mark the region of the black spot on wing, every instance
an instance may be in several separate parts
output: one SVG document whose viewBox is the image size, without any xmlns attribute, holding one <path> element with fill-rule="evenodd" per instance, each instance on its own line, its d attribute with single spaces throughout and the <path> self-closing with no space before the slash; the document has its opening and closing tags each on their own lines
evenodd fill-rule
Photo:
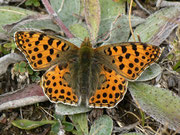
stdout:
<svg viewBox="0 0 180 135">
<path fill-rule="evenodd" d="M 126 46 L 122 46 L 122 52 L 125 53 L 127 52 L 127 50 Z"/>
<path fill-rule="evenodd" d="M 51 45 L 52 45 L 52 44 L 54 40 L 55 39 L 51 38 L 48 40 L 48 44 Z"/>
</svg>

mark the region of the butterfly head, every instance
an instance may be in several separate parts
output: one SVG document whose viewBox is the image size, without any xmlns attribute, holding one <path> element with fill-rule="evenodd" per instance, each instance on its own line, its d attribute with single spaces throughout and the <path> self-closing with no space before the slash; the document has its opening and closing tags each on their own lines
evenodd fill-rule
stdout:
<svg viewBox="0 0 180 135">
<path fill-rule="evenodd" d="M 87 47 L 92 47 L 92 44 L 90 42 L 89 37 L 85 37 L 84 40 L 81 45 L 81 48 L 86 46 Z"/>
</svg>

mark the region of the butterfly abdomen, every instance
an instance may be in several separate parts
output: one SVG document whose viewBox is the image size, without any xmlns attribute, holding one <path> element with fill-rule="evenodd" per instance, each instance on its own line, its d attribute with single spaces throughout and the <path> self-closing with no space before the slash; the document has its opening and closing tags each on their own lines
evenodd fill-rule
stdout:
<svg viewBox="0 0 180 135">
<path fill-rule="evenodd" d="M 91 66 L 93 55 L 93 48 L 92 48 L 90 43 L 89 40 L 84 40 L 84 41 L 81 45 L 81 47 L 79 51 L 79 64 L 78 77 L 80 89 L 82 103 L 86 103 L 84 102 L 86 99 L 87 94 L 88 96 L 88 92 L 90 88 L 90 81 L 91 77 L 90 79 L 91 73 Z"/>
</svg>

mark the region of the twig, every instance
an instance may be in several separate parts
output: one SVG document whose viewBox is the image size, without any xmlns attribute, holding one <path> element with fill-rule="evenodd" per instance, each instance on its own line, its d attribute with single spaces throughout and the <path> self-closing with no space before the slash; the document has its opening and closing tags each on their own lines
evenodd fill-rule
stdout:
<svg viewBox="0 0 180 135">
<path fill-rule="evenodd" d="M 136 127 L 139 123 L 140 122 L 136 122 L 136 123 L 131 124 L 127 126 L 121 127 L 114 127 L 114 133 L 117 132 L 121 132 L 126 130 L 130 130 Z"/>
<path fill-rule="evenodd" d="M 145 8 L 144 8 L 138 0 L 135 0 L 136 4 L 144 11 L 148 14 L 150 15 L 151 13 Z"/>
<path fill-rule="evenodd" d="M 137 34 L 138 42 L 141 42 L 141 39 L 139 34 Z"/>
<path fill-rule="evenodd" d="M 131 0 L 129 12 L 129 25 L 132 36 L 134 41 L 136 41 L 135 38 L 132 28 L 131 21 L 131 16 L 132 6 L 133 0 Z"/>
<path fill-rule="evenodd" d="M 56 12 L 60 13 L 64 4 L 64 0 L 62 0 L 61 6 L 60 7 L 58 11 Z"/>
<path fill-rule="evenodd" d="M 17 6 L 18 7 L 24 3 L 25 2 L 27 1 L 25 0 L 21 1 Z"/>
<path fill-rule="evenodd" d="M 143 128 L 145 129 L 149 129 L 152 133 L 153 131 L 153 134 L 158 135 L 162 135 L 158 133 L 158 131 L 153 130 L 152 127 L 148 126 L 144 126 Z"/>
<path fill-rule="evenodd" d="M 57 14 L 52 8 L 48 0 L 42 0 L 42 2 L 48 13 L 52 18 L 55 22 L 62 30 L 66 35 L 68 38 L 73 38 L 74 36 L 69 30 L 63 23 L 59 17 L 58 18 Z"/>
</svg>

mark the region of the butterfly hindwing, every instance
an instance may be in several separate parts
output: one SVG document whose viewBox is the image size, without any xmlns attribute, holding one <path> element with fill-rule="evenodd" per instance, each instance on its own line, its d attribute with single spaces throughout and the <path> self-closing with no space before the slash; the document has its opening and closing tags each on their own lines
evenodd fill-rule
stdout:
<svg viewBox="0 0 180 135">
<path fill-rule="evenodd" d="M 79 48 L 74 45 L 71 43 L 61 38 L 58 38 L 53 36 L 47 35 L 44 33 L 33 31 L 17 31 L 14 36 L 15 42 L 17 46 L 24 54 L 29 63 L 34 70 L 38 70 L 47 69 L 51 66 L 57 63 L 63 56 L 64 59 L 68 55 L 64 55 L 68 52 L 74 51 L 76 53 Z"/>
<path fill-rule="evenodd" d="M 157 61 L 160 56 L 161 52 L 160 48 L 159 47 L 143 43 L 135 43 L 131 42 L 133 43 L 123 43 L 108 45 L 103 46 L 96 49 L 95 48 L 96 53 L 100 55 L 105 58 L 105 60 L 109 61 L 108 65 L 111 65 L 108 67 L 115 67 L 114 70 L 129 80 L 136 80 L 147 67 L 156 61 Z"/>
<path fill-rule="evenodd" d="M 66 104 L 77 106 L 80 102 L 80 96 L 77 96 L 77 91 L 75 91 L 72 87 L 71 83 L 70 82 L 72 79 L 72 75 L 70 71 L 70 64 L 66 63 L 62 63 L 64 64 L 58 64 L 51 68 L 43 75 L 41 85 L 43 89 L 45 94 L 50 100 L 51 101 L 55 103 L 59 103 L 60 102 Z"/>
<path fill-rule="evenodd" d="M 94 108 L 111 108 L 118 104 L 123 98 L 127 90 L 127 86 L 128 82 L 125 79 L 125 78 L 115 72 L 115 71 L 108 68 L 103 65 L 102 64 L 100 69 L 101 69 L 99 73 L 97 81 L 98 79 L 99 81 L 97 87 L 94 91 L 93 95 L 88 99 L 88 106 Z"/>
</svg>

